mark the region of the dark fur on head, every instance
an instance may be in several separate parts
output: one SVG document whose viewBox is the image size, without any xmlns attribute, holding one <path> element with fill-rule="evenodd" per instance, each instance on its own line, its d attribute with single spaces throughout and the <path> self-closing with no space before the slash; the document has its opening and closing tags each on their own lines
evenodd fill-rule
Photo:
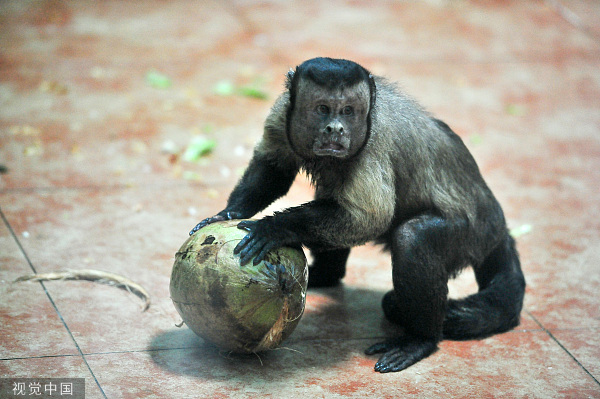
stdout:
<svg viewBox="0 0 600 399">
<path fill-rule="evenodd" d="M 369 83 L 370 99 L 369 110 L 367 116 L 367 136 L 362 147 L 368 143 L 371 130 L 372 112 L 375 106 L 376 96 L 376 87 L 373 75 L 366 69 L 355 62 L 343 59 L 334 59 L 326 57 L 319 57 L 308 60 L 297 66 L 295 71 L 290 70 L 287 75 L 286 85 L 289 95 L 289 104 L 286 116 L 286 134 L 289 141 L 291 116 L 295 107 L 296 97 L 298 82 L 303 78 L 309 79 L 318 85 L 330 89 L 350 87 L 364 81 Z"/>
<path fill-rule="evenodd" d="M 362 81 L 368 81 L 371 76 L 370 72 L 358 64 L 349 60 L 320 57 L 308 60 L 296 67 L 295 73 L 288 75 L 287 85 L 289 90 L 294 79 L 306 77 L 321 86 L 331 89 L 338 87 L 348 87 L 353 85 Z"/>
</svg>

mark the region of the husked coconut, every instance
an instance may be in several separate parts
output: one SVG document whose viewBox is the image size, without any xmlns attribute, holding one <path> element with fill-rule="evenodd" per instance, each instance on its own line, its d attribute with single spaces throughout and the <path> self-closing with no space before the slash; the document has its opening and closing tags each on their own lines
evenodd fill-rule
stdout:
<svg viewBox="0 0 600 399">
<path fill-rule="evenodd" d="M 239 255 L 234 255 L 233 250 L 237 244 L 248 232 L 237 228 L 240 219 L 214 223 L 204 227 L 188 238 L 176 254 L 170 282 L 170 295 L 175 306 L 187 326 L 201 337 L 225 350 L 241 353 L 252 353 L 274 348 L 290 335 L 298 323 L 304 311 L 308 270 L 305 256 L 301 248 L 284 247 L 270 251 L 265 260 L 256 265 L 240 265 Z"/>
</svg>

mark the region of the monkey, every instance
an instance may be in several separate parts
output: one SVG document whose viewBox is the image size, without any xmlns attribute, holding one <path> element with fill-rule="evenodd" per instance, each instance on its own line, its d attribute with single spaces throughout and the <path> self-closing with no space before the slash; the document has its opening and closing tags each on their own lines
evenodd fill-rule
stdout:
<svg viewBox="0 0 600 399">
<path fill-rule="evenodd" d="M 382 354 L 373 368 L 380 373 L 401 371 L 434 353 L 442 339 L 465 340 L 483 338 L 510 330 L 519 324 L 525 289 L 525 281 L 514 239 L 510 236 L 501 206 L 485 182 L 473 157 L 460 137 L 444 122 L 436 118 L 384 77 L 376 76 L 354 61 L 320 57 L 305 61 L 288 72 L 284 91 L 275 102 L 265 121 L 263 137 L 256 146 L 248 167 L 231 193 L 224 210 L 200 222 L 190 233 L 217 221 L 250 218 L 287 193 L 298 173 L 305 171 L 315 188 L 314 200 L 276 212 L 261 219 L 240 221 L 237 227 L 248 232 L 234 249 L 242 266 L 250 262 L 259 263 L 272 248 L 291 245 L 304 245 L 314 257 L 309 270 L 308 287 L 331 287 L 339 284 L 345 275 L 347 260 L 352 247 L 371 242 L 382 245 L 391 254 L 392 290 L 383 295 L 382 306 L 385 318 L 402 327 L 400 335 L 375 344 L 364 350 L 367 355 Z M 474 269 L 478 292 L 461 299 L 448 299 L 448 281 L 469 265 Z"/>
</svg>

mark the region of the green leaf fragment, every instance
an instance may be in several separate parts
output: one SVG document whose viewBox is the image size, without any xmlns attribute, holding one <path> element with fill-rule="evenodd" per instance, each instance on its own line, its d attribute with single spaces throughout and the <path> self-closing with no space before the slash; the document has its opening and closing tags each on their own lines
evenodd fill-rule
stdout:
<svg viewBox="0 0 600 399">
<path fill-rule="evenodd" d="M 196 162 L 203 156 L 211 152 L 215 148 L 217 143 L 215 140 L 206 138 L 202 136 L 194 136 L 191 140 L 184 153 L 182 157 L 185 161 L 192 162 Z"/>
<path fill-rule="evenodd" d="M 148 85 L 155 88 L 166 89 L 172 85 L 172 80 L 167 76 L 159 72 L 155 71 L 149 71 L 146 75 L 146 81 Z"/>
<path fill-rule="evenodd" d="M 508 115 L 515 116 L 522 116 L 526 114 L 526 107 L 522 105 L 516 104 L 508 104 L 506 107 L 506 112 Z"/>
<path fill-rule="evenodd" d="M 482 143 L 483 139 L 481 135 L 476 134 L 472 134 L 469 138 L 470 143 L 474 145 L 477 145 Z"/>
<path fill-rule="evenodd" d="M 234 94 L 235 92 L 235 86 L 231 81 L 227 80 L 222 80 L 218 82 L 217 82 L 213 89 L 216 94 L 223 96 L 229 96 Z"/>
<path fill-rule="evenodd" d="M 237 86 L 229 80 L 221 80 L 215 84 L 213 90 L 215 94 L 222 96 L 230 96 L 235 94 L 240 96 L 259 99 L 263 100 L 268 98 L 268 95 L 266 91 L 260 87 L 262 83 L 258 82 L 243 86 Z"/>
<path fill-rule="evenodd" d="M 268 94 L 263 90 L 255 86 L 243 86 L 238 89 L 238 93 L 243 96 L 253 98 L 264 100 L 268 98 Z"/>
<path fill-rule="evenodd" d="M 514 238 L 516 238 L 526 234 L 532 231 L 532 225 L 528 224 L 524 224 L 520 226 L 510 230 L 510 235 Z"/>
</svg>

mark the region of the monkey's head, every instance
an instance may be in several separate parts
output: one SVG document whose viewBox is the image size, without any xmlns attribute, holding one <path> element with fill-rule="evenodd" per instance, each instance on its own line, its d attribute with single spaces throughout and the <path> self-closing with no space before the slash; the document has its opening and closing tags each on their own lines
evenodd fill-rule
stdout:
<svg viewBox="0 0 600 399">
<path fill-rule="evenodd" d="M 366 69 L 351 61 L 326 58 L 316 58 L 304 62 L 288 74 L 287 88 L 290 100 L 286 122 L 287 137 L 293 150 L 305 160 L 313 160 L 323 157 L 338 159 L 348 159 L 359 153 L 366 144 L 370 136 L 371 114 L 375 100 L 375 86 L 374 79 Z"/>
</svg>

